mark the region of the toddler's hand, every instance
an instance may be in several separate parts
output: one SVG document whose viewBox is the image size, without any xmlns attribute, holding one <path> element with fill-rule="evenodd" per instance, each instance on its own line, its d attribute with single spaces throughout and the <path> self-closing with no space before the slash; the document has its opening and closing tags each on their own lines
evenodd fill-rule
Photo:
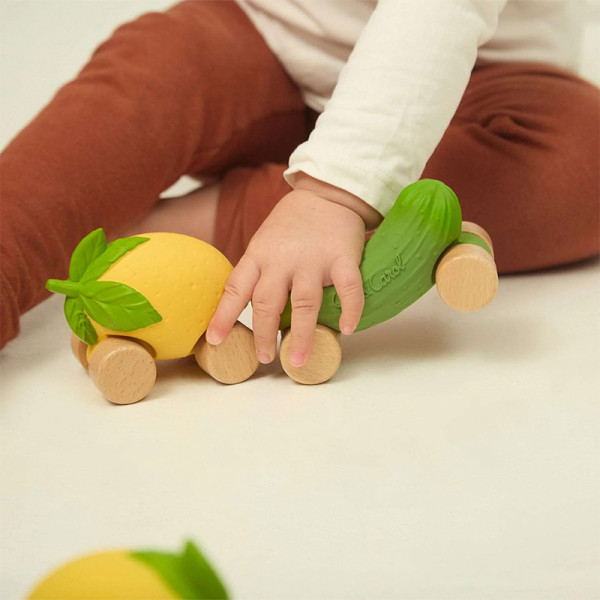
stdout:
<svg viewBox="0 0 600 600">
<path fill-rule="evenodd" d="M 379 213 L 355 196 L 303 174 L 298 174 L 295 189 L 282 198 L 253 237 L 244 255 L 229 277 L 223 296 L 207 330 L 207 342 L 217 344 L 227 336 L 236 320 L 251 299 L 253 308 L 253 328 L 257 355 L 260 362 L 267 363 L 274 359 L 280 315 L 287 301 L 290 290 L 292 307 L 290 360 L 294 366 L 304 366 L 310 355 L 324 286 L 334 284 L 341 303 L 340 331 L 345 334 L 351 334 L 359 322 L 364 304 L 362 281 L 359 266 L 364 246 L 366 225 L 373 228 L 381 219 Z"/>
</svg>

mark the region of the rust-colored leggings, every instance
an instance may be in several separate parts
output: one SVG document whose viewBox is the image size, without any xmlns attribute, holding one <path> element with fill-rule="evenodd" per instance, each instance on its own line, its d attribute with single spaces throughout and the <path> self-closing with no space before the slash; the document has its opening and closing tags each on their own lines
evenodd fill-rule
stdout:
<svg viewBox="0 0 600 600">
<path fill-rule="evenodd" d="M 162 192 L 184 174 L 217 175 L 223 179 L 214 243 L 235 262 L 270 209 L 289 190 L 281 175 L 290 152 L 307 137 L 314 121 L 297 90 L 247 18 L 232 1 L 191 1 L 181 3 L 164 13 L 151 13 L 119 28 L 96 52 L 75 80 L 63 87 L 45 109 L 15 138 L 0 156 L 1 228 L 0 347 L 17 335 L 19 316 L 44 298 L 46 278 L 66 276 L 69 257 L 79 239 L 101 225 L 110 236 L 151 210 Z M 428 164 L 423 176 L 443 180 L 458 193 L 465 219 L 476 221 L 492 234 L 500 272 L 536 269 L 583 259 L 599 252 L 599 89 L 571 74 L 542 64 L 509 64 L 478 65 L 452 124 Z"/>
</svg>

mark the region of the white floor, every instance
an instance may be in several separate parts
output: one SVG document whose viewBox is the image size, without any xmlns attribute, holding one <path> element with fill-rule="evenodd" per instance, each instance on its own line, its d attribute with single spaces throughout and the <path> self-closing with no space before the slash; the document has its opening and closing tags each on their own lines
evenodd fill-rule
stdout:
<svg viewBox="0 0 600 600">
<path fill-rule="evenodd" d="M 285 377 L 277 364 L 263 369 L 256 378 L 240 386 L 223 387 L 200 373 L 191 361 L 162 363 L 158 382 L 149 399 L 128 407 L 114 407 L 102 399 L 70 353 L 60 298 L 53 298 L 24 316 L 22 335 L 0 353 L 1 380 L 0 423 L 0 599 L 21 599 L 37 578 L 61 562 L 87 552 L 115 547 L 176 549 L 187 536 L 196 540 L 213 560 L 236 599 L 462 599 L 600 599 L 600 309 L 600 264 L 595 260 L 582 265 L 537 274 L 502 278 L 497 300 L 481 312 L 468 315 L 452 312 L 432 292 L 394 320 L 345 340 L 343 365 L 333 382 L 317 387 L 301 387 Z M 75 72 L 90 50 L 120 21 L 165 1 L 16 2 L 0 0 L 1 146 L 30 118 L 58 84 Z M 598 38 L 590 34 L 583 72 L 600 80 L 595 43 Z"/>
</svg>

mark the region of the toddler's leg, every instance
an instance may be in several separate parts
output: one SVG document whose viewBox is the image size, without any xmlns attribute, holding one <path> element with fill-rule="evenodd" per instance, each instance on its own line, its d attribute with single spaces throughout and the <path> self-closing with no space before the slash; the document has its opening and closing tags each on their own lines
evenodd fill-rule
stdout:
<svg viewBox="0 0 600 600">
<path fill-rule="evenodd" d="M 491 233 L 499 272 L 514 272 L 554 266 L 594 256 L 600 251 L 600 91 L 592 85 L 568 73 L 550 66 L 514 63 L 486 65 L 476 68 L 457 113 L 445 135 L 429 162 L 423 176 L 442 180 L 455 190 L 461 202 L 464 219 L 478 223 Z"/>
<path fill-rule="evenodd" d="M 423 176 L 441 179 L 458 192 L 465 218 L 483 226 L 492 234 L 499 270 L 503 272 L 542 268 L 592 256 L 598 252 L 598 163 L 598 89 L 577 78 L 551 67 L 524 65 L 496 65 L 476 70 L 456 117 L 429 162 Z M 234 262 L 239 260 L 253 235 L 280 198 L 291 189 L 282 178 L 285 164 L 267 164 L 257 168 L 237 168 L 228 172 L 221 183 L 216 209 L 216 225 L 212 242 Z"/>
<path fill-rule="evenodd" d="M 160 193 L 185 173 L 218 174 L 237 164 L 258 164 L 270 160 L 283 160 L 306 137 L 306 113 L 301 97 L 245 15 L 234 2 L 193 1 L 180 3 L 167 12 L 148 14 L 118 29 L 96 52 L 76 79 L 61 89 L 47 107 L 12 141 L 0 157 L 1 206 L 0 257 L 0 347 L 18 333 L 18 316 L 45 297 L 45 279 L 65 276 L 70 254 L 78 241 L 92 229 L 103 226 L 109 235 L 117 232 L 151 209 Z"/>
<path fill-rule="evenodd" d="M 539 64 L 512 63 L 487 65 L 476 68 L 457 113 L 441 142 L 428 163 L 422 177 L 441 179 L 456 191 L 461 202 L 464 219 L 478 223 L 490 232 L 494 245 L 499 272 L 524 271 L 560 265 L 594 256 L 600 251 L 600 139 L 600 91 L 594 86 L 563 70 Z M 252 236 L 279 198 L 291 189 L 282 180 L 283 165 L 268 165 L 259 169 L 239 169 L 229 174 L 223 182 L 218 207 L 215 243 L 234 260 L 238 260 Z"/>
</svg>

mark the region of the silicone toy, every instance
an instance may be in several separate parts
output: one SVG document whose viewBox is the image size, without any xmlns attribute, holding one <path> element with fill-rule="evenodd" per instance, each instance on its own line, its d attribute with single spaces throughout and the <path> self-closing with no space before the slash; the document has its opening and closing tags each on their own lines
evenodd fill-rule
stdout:
<svg viewBox="0 0 600 600">
<path fill-rule="evenodd" d="M 28 596 L 28 600 L 90 600 L 94 599 L 113 600 L 172 600 L 186 598 L 203 599 L 228 599 L 227 591 L 212 567 L 192 542 L 188 541 L 180 554 L 153 551 L 137 551 L 119 550 L 90 554 L 67 563 L 43 579 Z"/>
<path fill-rule="evenodd" d="M 457 197 L 449 187 L 434 180 L 423 180 L 406 188 L 376 231 L 365 246 L 360 268 L 363 284 L 365 303 L 361 319 L 356 329 L 360 331 L 380 323 L 398 314 L 429 290 L 434 283 L 434 271 L 437 260 L 444 250 L 458 238 L 461 231 L 461 210 Z M 341 312 L 341 307 L 334 286 L 324 288 L 324 295 L 318 322 L 337 331 Z M 282 327 L 290 326 L 291 312 L 289 304 L 281 317 Z"/>
<path fill-rule="evenodd" d="M 470 312 L 484 307 L 494 298 L 498 285 L 498 276 L 494 260 L 491 239 L 484 229 L 473 223 L 463 222 L 459 201 L 451 188 L 436 180 L 423 179 L 405 188 L 388 214 L 365 246 L 360 268 L 365 298 L 363 313 L 356 330 L 360 331 L 394 317 L 422 296 L 435 284 L 443 301 L 456 310 Z M 290 377 L 302 383 L 321 383 L 334 375 L 341 361 L 341 349 L 338 336 L 333 333 L 338 331 L 341 306 L 334 287 L 324 288 L 322 307 L 319 314 L 315 345 L 319 351 L 313 351 L 308 363 L 300 369 L 292 366 L 289 360 L 289 340 L 284 333 L 280 354 L 283 367 Z M 289 301 L 281 317 L 280 328 L 286 332 L 291 322 L 291 307 Z"/>
<path fill-rule="evenodd" d="M 237 323 L 231 336 L 217 347 L 208 347 L 203 335 L 216 308 L 232 266 L 222 254 L 210 245 L 193 237 L 169 233 L 152 233 L 107 242 L 103 230 L 99 228 L 84 238 L 72 254 L 68 281 L 48 280 L 48 290 L 65 294 L 65 316 L 76 337 L 72 339 L 73 351 L 105 397 L 117 404 L 129 404 L 143 399 L 153 387 L 156 377 L 155 359 L 170 359 L 194 355 L 200 367 L 221 383 L 238 383 L 250 377 L 258 367 L 252 332 L 241 323 Z"/>
<path fill-rule="evenodd" d="M 251 330 L 237 322 L 231 335 L 219 346 L 209 346 L 203 335 L 219 301 L 232 266 L 220 252 L 200 240 L 177 234 L 153 233 L 117 240 L 108 244 L 101 229 L 90 233 L 73 252 L 68 281 L 49 280 L 47 286 L 52 291 L 66 294 L 65 315 L 76 337 L 72 341 L 73 351 L 105 396 L 115 403 L 131 403 L 142 399 L 152 389 L 156 376 L 155 359 L 176 358 L 194 354 L 199 366 L 222 383 L 238 383 L 250 377 L 258 367 Z M 436 180 L 420 180 L 404 189 L 378 229 L 366 243 L 360 268 L 366 304 L 357 330 L 362 330 L 392 318 L 418 299 L 435 284 L 443 301 L 458 311 L 475 311 L 488 304 L 496 293 L 498 281 L 491 240 L 486 232 L 475 224 L 463 222 L 458 198 L 449 187 Z M 289 328 L 292 320 L 289 301 L 279 320 L 282 333 L 280 356 L 283 369 L 296 382 L 308 384 L 321 383 L 331 378 L 340 366 L 342 357 L 338 327 L 341 309 L 334 287 L 324 289 L 313 351 L 307 364 L 302 368 L 292 367 L 289 358 Z"/>
</svg>

